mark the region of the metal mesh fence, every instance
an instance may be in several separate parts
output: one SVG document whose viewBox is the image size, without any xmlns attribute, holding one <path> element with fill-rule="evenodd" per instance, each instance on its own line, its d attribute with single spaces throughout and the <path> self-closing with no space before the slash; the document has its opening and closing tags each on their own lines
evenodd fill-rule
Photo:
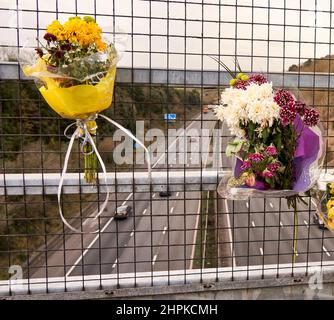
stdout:
<svg viewBox="0 0 334 320">
<path fill-rule="evenodd" d="M 286 199 L 251 199 L 247 202 L 230 201 L 219 197 L 216 188 L 222 173 L 231 167 L 221 146 L 231 137 L 214 116 L 212 106 L 219 103 L 220 92 L 228 85 L 228 74 L 209 57 L 214 55 L 234 69 L 236 56 L 244 71 L 265 73 L 276 87 L 286 87 L 319 110 L 327 138 L 325 169 L 332 168 L 332 77 L 332 1 L 307 1 L 241 0 L 181 1 L 99 0 L 76 1 L 2 0 L 0 4 L 0 120 L 1 164 L 0 243 L 0 279 L 7 280 L 21 268 L 28 287 L 39 277 L 50 283 L 73 281 L 84 285 L 93 275 L 102 287 L 102 281 L 111 278 L 119 287 L 121 280 L 132 279 L 135 286 L 144 277 L 153 285 L 156 278 L 166 275 L 167 283 L 180 276 L 185 284 L 194 274 L 200 282 L 209 274 L 217 280 L 227 272 L 234 278 L 239 272 L 248 275 L 255 270 L 261 278 L 269 267 L 278 278 L 284 268 L 292 273 L 299 265 L 307 274 L 309 266 L 331 265 L 333 253 L 333 234 L 322 227 L 314 217 L 315 209 L 310 198 L 305 196 L 306 205 L 299 205 L 297 263 L 292 265 L 294 227 L 293 212 L 287 208 Z M 123 125 L 151 147 L 153 163 L 153 186 L 149 189 L 140 186 L 139 174 L 145 175 L 144 152 L 139 146 L 102 120 L 98 122 L 97 144 L 115 188 L 105 212 L 95 221 L 91 214 L 104 200 L 105 194 L 99 187 L 89 188 L 79 179 L 68 182 L 68 191 L 62 197 L 63 210 L 74 226 L 83 230 L 91 224 L 101 230 L 96 234 L 75 234 L 63 226 L 58 214 L 56 188 L 58 175 L 61 171 L 68 142 L 63 132 L 71 122 L 60 117 L 48 107 L 33 83 L 22 75 L 16 60 L 17 47 L 23 47 L 25 38 L 42 36 L 47 25 L 54 19 L 64 20 L 73 15 L 92 15 L 101 26 L 120 27 L 129 34 L 128 47 L 119 66 L 113 105 L 104 113 Z M 83 160 L 78 144 L 70 158 L 69 173 L 74 174 L 83 169 Z M 113 214 L 119 206 L 129 206 L 130 214 L 125 220 L 114 219 Z"/>
</svg>

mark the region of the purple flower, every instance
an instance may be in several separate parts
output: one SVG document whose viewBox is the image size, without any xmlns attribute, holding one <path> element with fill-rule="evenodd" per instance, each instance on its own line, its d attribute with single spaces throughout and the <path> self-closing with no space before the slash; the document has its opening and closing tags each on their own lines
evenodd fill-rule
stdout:
<svg viewBox="0 0 334 320">
<path fill-rule="evenodd" d="M 289 101 L 287 104 L 287 106 L 290 110 L 295 111 L 296 111 L 296 106 L 295 101 Z"/>
<path fill-rule="evenodd" d="M 258 153 L 252 153 L 254 154 L 250 154 L 248 157 L 248 159 L 252 162 L 260 162 L 264 160 L 264 156 L 262 154 Z"/>
<path fill-rule="evenodd" d="M 293 106 L 285 105 L 280 110 L 280 115 L 281 121 L 284 126 L 288 125 L 288 124 L 293 122 L 295 119 L 297 114 L 294 108 L 291 107 Z"/>
<path fill-rule="evenodd" d="M 261 85 L 265 83 L 267 83 L 267 79 L 261 74 L 255 74 L 251 76 L 249 80 L 249 83 L 255 83 L 259 85 Z"/>
<path fill-rule="evenodd" d="M 248 86 L 252 83 L 254 83 L 260 85 L 267 83 L 267 80 L 263 75 L 259 74 L 254 74 L 247 80 L 237 79 L 237 81 L 234 86 L 235 87 L 233 88 L 246 90 L 247 86 Z"/>
<path fill-rule="evenodd" d="M 266 170 L 264 170 L 262 174 L 262 175 L 264 178 L 268 178 L 270 179 L 274 177 L 274 176 L 273 172 Z"/>
<path fill-rule="evenodd" d="M 240 79 L 238 79 L 234 86 L 234 88 L 239 89 L 247 90 L 246 89 L 246 88 L 249 84 L 249 80 L 245 81 Z"/>
<path fill-rule="evenodd" d="M 294 102 L 294 99 L 292 95 L 287 91 L 283 89 L 281 89 L 277 91 L 274 97 L 274 101 L 281 107 L 288 105 L 289 102 Z"/>
<path fill-rule="evenodd" d="M 268 164 L 267 169 L 271 172 L 276 172 L 280 167 L 280 163 L 278 162 L 275 162 Z"/>
<path fill-rule="evenodd" d="M 57 72 L 57 68 L 55 66 L 47 65 L 47 70 L 52 73 L 56 73 Z"/>
<path fill-rule="evenodd" d="M 49 42 L 56 41 L 57 39 L 58 38 L 54 35 L 50 33 L 46 33 L 44 36 L 44 39 Z"/>
<path fill-rule="evenodd" d="M 306 109 L 306 104 L 300 101 L 295 101 L 295 111 L 301 116 L 303 116 Z"/>
<path fill-rule="evenodd" d="M 36 52 L 40 58 L 42 58 L 44 54 L 43 55 L 43 50 L 42 49 L 38 47 L 38 48 L 35 49 Z"/>
<path fill-rule="evenodd" d="M 59 59 L 63 58 L 64 56 L 64 52 L 60 50 L 58 50 L 55 52 L 55 56 Z"/>
<path fill-rule="evenodd" d="M 241 166 L 242 171 L 243 170 L 247 170 L 248 169 L 252 166 L 251 162 L 246 160 L 246 162 L 245 160 Z"/>
<path fill-rule="evenodd" d="M 312 108 L 305 108 L 304 116 L 303 121 L 305 125 L 310 126 L 314 126 L 318 124 L 320 117 L 319 113 L 314 109 Z"/>
<path fill-rule="evenodd" d="M 268 155 L 273 156 L 277 154 L 277 150 L 275 146 L 268 146 L 265 151 Z"/>
<path fill-rule="evenodd" d="M 70 51 L 72 47 L 71 44 L 67 43 L 66 43 L 60 46 L 60 48 L 61 50 L 66 51 Z"/>
</svg>

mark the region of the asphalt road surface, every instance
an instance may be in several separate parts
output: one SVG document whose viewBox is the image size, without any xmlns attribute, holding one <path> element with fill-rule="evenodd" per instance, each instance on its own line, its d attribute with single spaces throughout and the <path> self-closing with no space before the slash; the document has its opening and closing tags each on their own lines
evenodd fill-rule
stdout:
<svg viewBox="0 0 334 320">
<path fill-rule="evenodd" d="M 292 209 L 288 209 L 286 199 L 270 198 L 266 199 L 254 198 L 247 201 L 224 201 L 224 212 L 228 214 L 229 218 L 233 249 L 233 262 L 235 266 L 291 263 L 293 255 L 294 214 Z M 328 261 L 333 260 L 334 254 L 334 233 L 328 230 L 320 229 L 318 224 L 312 220 L 315 213 L 313 204 L 307 205 L 300 203 L 298 205 L 298 224 L 296 262 Z"/>
<path fill-rule="evenodd" d="M 42 256 L 41 261 L 47 257 L 47 263 L 43 263 L 42 267 L 38 267 L 32 277 L 88 275 L 133 272 L 165 270 L 182 269 L 189 268 L 194 252 L 195 232 L 201 197 L 200 192 L 174 192 L 171 197 L 160 197 L 158 193 L 149 194 L 145 193 L 117 194 L 117 202 L 114 195 L 100 223 L 101 232 L 95 235 L 87 234 L 74 234 L 67 236 L 62 246 L 49 252 L 46 257 Z M 213 113 L 209 110 L 209 114 L 196 115 L 186 128 L 187 134 L 191 135 L 192 130 L 203 129 L 212 130 L 216 123 Z M 117 220 L 112 217 L 115 208 L 126 204 L 132 206 L 132 212 L 128 218 L 123 220 Z M 199 167 L 202 165 L 193 163 L 193 159 L 189 156 L 185 165 L 169 164 L 169 170 L 182 170 Z M 164 152 L 153 165 L 154 170 L 165 169 L 167 166 Z M 168 140 L 168 150 L 171 150 L 179 138 L 174 138 Z M 186 140 L 188 150 L 195 145 L 193 139 Z"/>
<path fill-rule="evenodd" d="M 31 272 L 32 277 L 89 275 L 148 271 L 183 270 L 190 267 L 194 252 L 195 235 L 200 207 L 200 192 L 174 192 L 170 198 L 159 197 L 159 193 L 147 194 L 149 193 L 121 194 L 113 195 L 107 210 L 100 222 L 101 233 L 94 235 L 87 234 L 81 235 L 75 234 L 67 235 L 61 247 L 48 251 L 46 264 L 45 257 L 41 257 L 42 266 L 38 267 L 35 273 Z M 222 214 L 229 217 L 223 227 L 227 228 L 233 257 L 228 264 L 237 266 L 291 263 L 293 255 L 294 218 L 292 210 L 287 208 L 286 200 L 275 198 L 253 198 L 248 201 L 236 201 L 222 200 L 223 206 Z M 333 260 L 334 234 L 327 230 L 320 230 L 313 220 L 314 209 L 301 203 L 298 206 L 298 228 L 296 262 Z M 205 128 L 211 130 L 215 124 L 213 113 L 203 115 L 203 121 L 193 121 L 185 128 L 188 134 L 192 129 Z M 125 204 L 131 205 L 133 212 L 126 220 L 116 220 L 111 217 L 116 207 Z M 189 156 L 186 165 L 182 166 L 173 164 L 169 165 L 170 170 L 186 170 L 197 167 Z M 166 154 L 162 154 L 154 164 L 154 170 L 166 170 L 165 161 Z M 230 169 L 231 159 L 223 156 L 223 168 Z M 225 127 L 222 133 L 227 136 L 223 142 L 223 149 L 230 138 Z M 169 151 L 173 146 L 177 138 L 168 142 Z M 186 141 L 189 151 L 192 143 L 190 138 Z M 200 115 L 193 120 L 200 120 Z"/>
<path fill-rule="evenodd" d="M 222 207 L 219 211 L 223 214 L 221 227 L 225 230 L 226 237 L 221 241 L 225 242 L 227 250 L 223 250 L 222 259 L 224 266 L 231 265 L 237 266 L 277 264 L 290 263 L 293 261 L 294 233 L 294 214 L 293 209 L 289 209 L 285 199 L 273 198 L 252 198 L 248 201 L 234 201 L 222 199 Z M 304 199 L 310 202 L 306 205 L 300 202 L 298 205 L 297 240 L 296 262 L 312 262 L 333 260 L 334 256 L 334 232 L 327 230 L 320 229 L 318 224 L 313 218 L 315 214 L 315 207 L 309 198 Z M 225 150 L 227 142 L 231 139 L 228 130 L 224 125 L 223 130 L 223 150 Z M 227 157 L 223 153 L 223 168 L 229 170 L 232 165 L 232 159 Z"/>
</svg>

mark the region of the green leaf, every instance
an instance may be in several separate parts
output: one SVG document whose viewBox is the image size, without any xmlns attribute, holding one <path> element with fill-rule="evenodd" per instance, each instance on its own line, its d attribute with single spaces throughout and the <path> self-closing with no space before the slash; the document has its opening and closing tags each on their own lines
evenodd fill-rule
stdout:
<svg viewBox="0 0 334 320">
<path fill-rule="evenodd" d="M 270 184 L 272 188 L 274 185 L 274 180 L 269 178 L 265 178 L 265 181 L 269 184 Z"/>
<path fill-rule="evenodd" d="M 256 128 L 256 124 L 252 122 L 249 122 L 249 127 L 248 125 L 249 131 L 249 135 L 250 141 L 251 143 L 254 139 L 254 133 Z"/>
<path fill-rule="evenodd" d="M 227 147 L 226 148 L 226 156 L 230 156 L 239 152 L 241 149 L 245 141 L 240 139 L 236 139 L 232 142 L 228 143 Z"/>
<path fill-rule="evenodd" d="M 269 132 L 267 128 L 265 128 L 262 130 L 262 135 L 263 141 L 266 145 L 269 136 Z"/>
<path fill-rule="evenodd" d="M 282 142 L 281 135 L 279 134 L 275 134 L 273 138 L 274 145 L 275 145 L 278 151 L 280 151 L 282 147 Z"/>
<path fill-rule="evenodd" d="M 281 173 L 284 173 L 285 169 L 286 169 L 285 166 L 281 165 L 278 169 L 277 171 Z"/>
<path fill-rule="evenodd" d="M 254 123 L 251 121 L 248 122 L 248 127 L 250 131 L 253 131 L 255 128 L 255 123 Z"/>
</svg>

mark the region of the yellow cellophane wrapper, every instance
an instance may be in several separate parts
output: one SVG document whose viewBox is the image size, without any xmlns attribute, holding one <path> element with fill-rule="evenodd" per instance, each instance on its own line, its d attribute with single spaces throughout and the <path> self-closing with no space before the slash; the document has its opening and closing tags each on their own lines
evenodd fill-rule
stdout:
<svg viewBox="0 0 334 320">
<path fill-rule="evenodd" d="M 334 231 L 334 208 L 329 208 L 331 209 L 328 209 L 327 213 L 324 214 L 322 211 L 318 211 L 318 218 L 321 219 L 325 226 L 330 230 Z"/>
<path fill-rule="evenodd" d="M 111 105 L 116 74 L 116 65 L 110 68 L 106 75 L 95 85 L 89 84 L 83 84 L 65 88 L 59 87 L 60 81 L 59 83 L 60 78 L 44 77 L 43 73 L 47 71 L 45 62 L 40 58 L 36 65 L 29 67 L 25 67 L 23 71 L 28 76 L 34 76 L 41 80 L 45 85 L 39 88 L 39 90 L 50 107 L 62 117 L 70 119 L 85 119 L 90 116 L 100 112 L 106 109 Z"/>
<path fill-rule="evenodd" d="M 330 197 L 327 201 L 326 203 L 327 213 L 327 222 L 326 220 L 329 229 L 332 230 L 334 230 L 334 184 L 333 182 L 327 184 L 327 192 L 329 193 Z"/>
<path fill-rule="evenodd" d="M 326 206 L 323 206 L 324 212 L 327 208 L 327 212 L 326 214 L 320 213 L 320 218 L 324 223 L 330 230 L 334 230 L 334 198 L 330 198 L 332 199 L 326 200 L 324 199 L 326 203 Z M 321 211 L 321 207 L 320 205 L 320 209 Z"/>
</svg>

